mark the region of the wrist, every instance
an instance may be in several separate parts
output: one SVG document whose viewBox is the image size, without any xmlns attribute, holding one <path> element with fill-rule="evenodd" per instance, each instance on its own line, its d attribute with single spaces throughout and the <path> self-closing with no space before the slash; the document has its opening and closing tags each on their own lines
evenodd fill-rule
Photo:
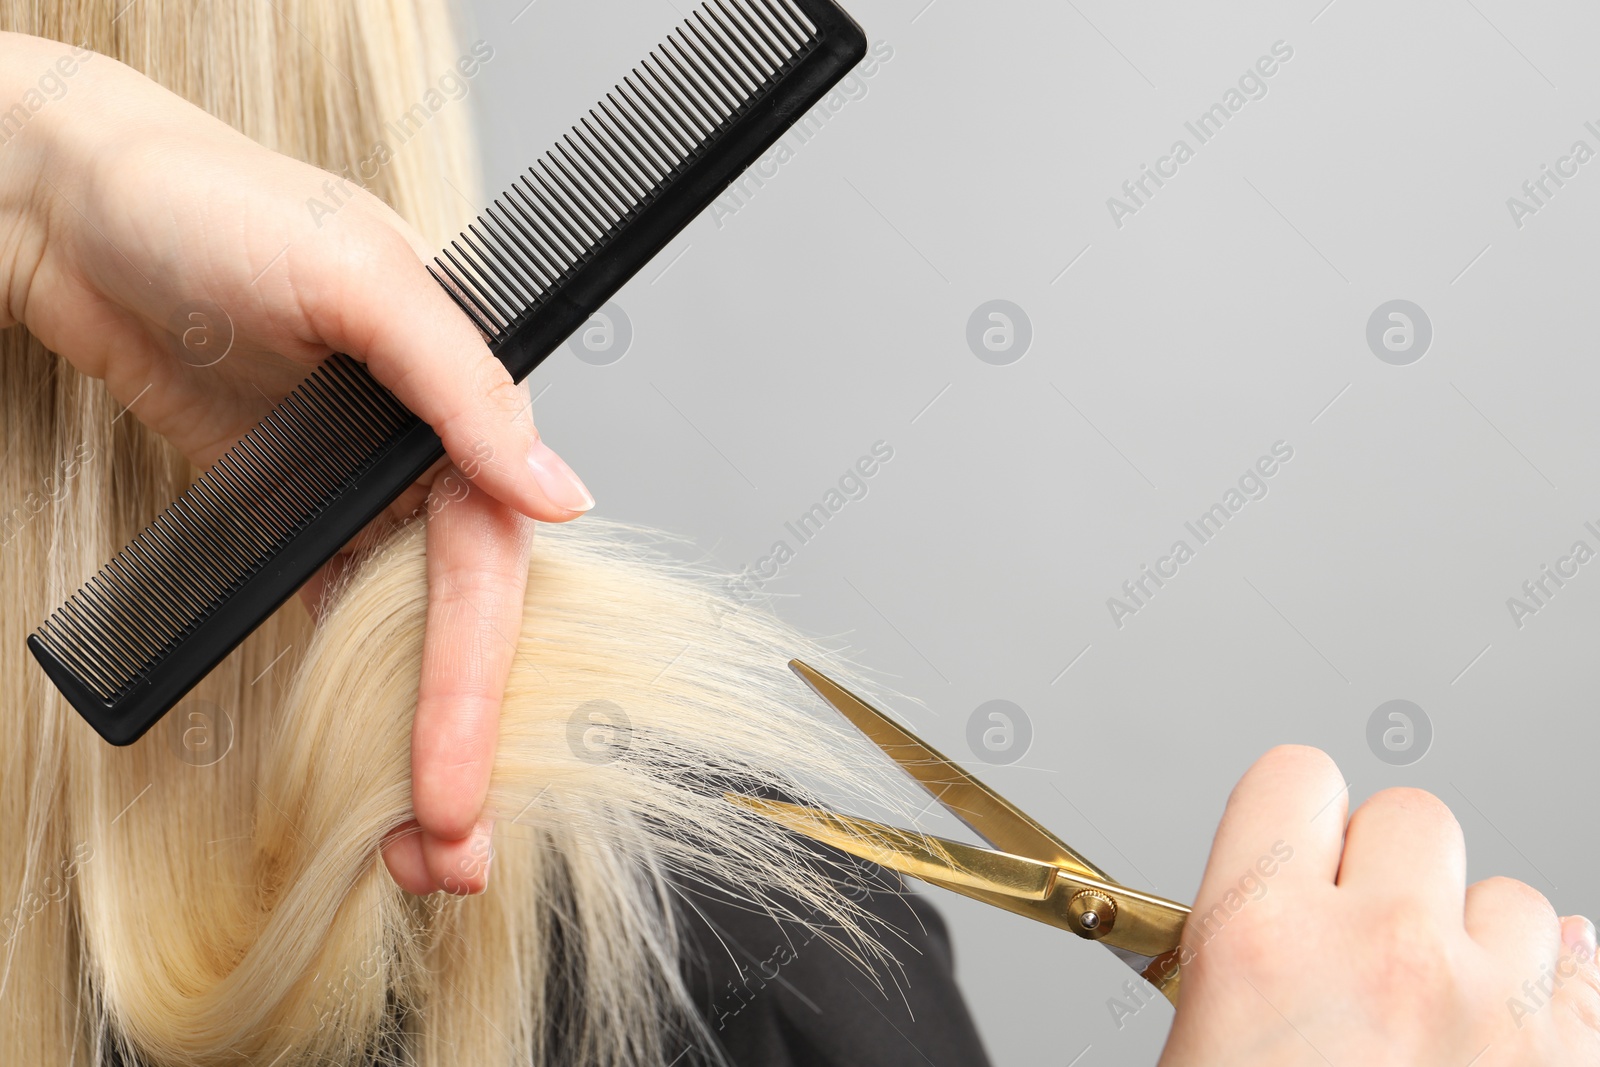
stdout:
<svg viewBox="0 0 1600 1067">
<path fill-rule="evenodd" d="M 0 328 L 23 321 L 34 270 L 42 257 L 52 203 L 53 171 L 60 163 L 61 132 L 72 109 L 67 104 L 76 78 L 95 54 L 89 49 L 16 33 L 0 32 Z"/>
</svg>

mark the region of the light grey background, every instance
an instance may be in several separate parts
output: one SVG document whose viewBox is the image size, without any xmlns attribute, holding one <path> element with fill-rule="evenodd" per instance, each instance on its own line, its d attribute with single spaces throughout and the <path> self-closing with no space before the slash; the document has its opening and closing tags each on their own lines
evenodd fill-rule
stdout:
<svg viewBox="0 0 1600 1067">
<path fill-rule="evenodd" d="M 754 563 L 880 439 L 895 455 L 768 586 L 785 616 L 812 633 L 847 636 L 862 661 L 927 707 L 907 709 L 916 728 L 1129 883 L 1191 900 L 1227 791 L 1254 758 L 1279 741 L 1314 743 L 1337 757 L 1357 800 L 1394 783 L 1434 790 L 1462 819 L 1474 878 L 1505 872 L 1544 890 L 1562 912 L 1595 912 L 1600 866 L 1590 848 L 1600 562 L 1589 563 L 1519 628 L 1506 601 L 1600 523 L 1594 243 L 1600 232 L 1600 158 L 1587 164 L 1519 227 L 1506 202 L 1581 139 L 1600 151 L 1600 75 L 1592 58 L 1600 11 L 1574 1 L 1530 7 L 1505 0 L 1112 3 L 1102 0 L 851 0 L 852 14 L 894 54 L 826 127 L 730 218 L 701 217 L 617 297 L 634 331 L 624 358 L 599 367 L 560 351 L 534 377 L 540 429 L 586 478 L 604 515 L 687 534 L 731 571 Z M 1172 1015 L 1159 1003 L 1116 1025 L 1108 1006 L 1129 974 L 1106 952 L 983 906 L 936 894 L 953 926 L 962 983 L 999 1067 L 1154 1063 Z M 471 90 L 485 132 L 488 186 L 501 189 L 690 9 L 686 0 L 476 0 L 473 32 L 496 50 Z M 1116 626 L 1106 601 L 1157 558 L 1279 440 L 1294 456 L 1138 613 Z M 1032 348 L 1009 366 L 980 361 L 966 343 L 968 316 L 994 298 L 1015 302 L 1032 322 Z M 1032 747 L 1013 764 L 988 767 L 966 739 L 973 709 L 995 698 L 1016 702 L 1032 724 Z M 1403 367 L 1380 361 L 1366 342 L 1369 315 L 1396 298 L 1421 306 L 1435 334 L 1423 358 Z M 1424 759 L 1394 767 L 1368 747 L 1368 717 L 1394 698 L 1415 702 L 1434 730 Z M 1204 146 L 1186 128 L 1280 40 L 1294 54 Z M 1106 202 L 1181 137 L 1196 154 L 1119 228 Z"/>
</svg>

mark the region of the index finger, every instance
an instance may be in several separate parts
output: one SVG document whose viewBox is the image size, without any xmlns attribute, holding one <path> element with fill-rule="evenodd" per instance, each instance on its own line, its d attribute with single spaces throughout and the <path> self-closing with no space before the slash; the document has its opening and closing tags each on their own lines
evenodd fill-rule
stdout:
<svg viewBox="0 0 1600 1067">
<path fill-rule="evenodd" d="M 1277 882 L 1333 885 L 1339 868 L 1349 794 L 1337 766 L 1323 751 L 1303 746 L 1280 746 L 1266 753 L 1245 774 L 1232 792 L 1217 831 L 1198 899 L 1207 902 L 1222 898 L 1253 871 L 1259 877 L 1271 877 Z"/>
</svg>

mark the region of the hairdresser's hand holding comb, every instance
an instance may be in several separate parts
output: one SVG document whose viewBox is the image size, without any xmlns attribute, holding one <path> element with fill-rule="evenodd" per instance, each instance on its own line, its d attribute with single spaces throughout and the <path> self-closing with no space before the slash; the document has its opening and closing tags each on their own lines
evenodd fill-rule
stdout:
<svg viewBox="0 0 1600 1067">
<path fill-rule="evenodd" d="M 128 411 L 202 468 L 215 462 L 330 352 L 351 354 L 438 432 L 455 467 L 441 465 L 400 498 L 369 534 L 427 507 L 430 605 L 413 742 L 413 798 L 417 824 L 392 835 L 383 853 L 395 881 L 413 893 L 480 891 L 487 882 L 488 826 L 482 813 L 498 732 L 499 706 L 520 626 L 533 520 L 566 521 L 591 508 L 594 500 L 566 464 L 538 439 L 526 397 L 423 265 L 435 249 L 377 197 L 326 172 L 269 150 L 110 58 L 35 38 L 0 32 L 0 100 L 23 104 L 0 116 L 0 327 L 19 323 L 81 371 L 101 379 Z M 338 558 L 302 593 L 313 607 L 342 562 Z"/>
</svg>

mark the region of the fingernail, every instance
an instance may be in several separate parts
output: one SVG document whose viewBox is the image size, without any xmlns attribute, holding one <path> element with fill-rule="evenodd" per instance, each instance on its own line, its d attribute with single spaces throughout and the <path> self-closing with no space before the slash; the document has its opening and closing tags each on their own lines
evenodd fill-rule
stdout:
<svg viewBox="0 0 1600 1067">
<path fill-rule="evenodd" d="M 1563 941 L 1570 954 L 1586 962 L 1595 961 L 1597 948 L 1597 937 L 1596 928 L 1591 920 L 1583 916 L 1571 916 L 1562 921 L 1561 928 Z"/>
<path fill-rule="evenodd" d="M 595 500 L 584 484 L 566 463 L 540 439 L 536 439 L 528 455 L 528 463 L 536 482 L 547 498 L 554 504 L 572 511 L 586 512 L 594 506 Z"/>
<path fill-rule="evenodd" d="M 483 882 L 482 893 L 487 891 L 490 872 L 493 856 L 492 833 L 494 825 L 494 818 L 487 818 L 479 823 L 475 830 L 471 850 L 474 857 L 481 857 L 481 867 Z"/>
</svg>

